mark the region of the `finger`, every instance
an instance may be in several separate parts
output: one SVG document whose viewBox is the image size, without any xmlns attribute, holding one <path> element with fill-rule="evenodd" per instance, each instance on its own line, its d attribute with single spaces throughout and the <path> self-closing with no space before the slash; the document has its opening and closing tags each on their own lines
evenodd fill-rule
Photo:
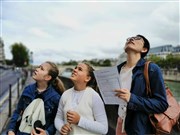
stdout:
<svg viewBox="0 0 180 135">
<path fill-rule="evenodd" d="M 67 114 L 72 115 L 73 113 L 73 111 L 67 111 Z"/>
<path fill-rule="evenodd" d="M 116 93 L 115 96 L 119 96 L 119 93 Z"/>
<path fill-rule="evenodd" d="M 36 127 L 38 128 L 35 128 L 41 132 L 44 132 L 44 129 L 40 128 Z"/>
<path fill-rule="evenodd" d="M 125 95 L 122 93 L 117 93 L 114 95 L 120 98 Z"/>
<path fill-rule="evenodd" d="M 68 122 L 69 121 L 72 120 L 72 117 L 67 117 Z"/>
<path fill-rule="evenodd" d="M 60 133 L 64 135 L 67 135 L 69 131 L 67 127 L 64 127 L 62 128 Z"/>
<path fill-rule="evenodd" d="M 63 127 L 60 132 L 60 133 L 64 135 L 68 133 L 67 132 Z"/>
<path fill-rule="evenodd" d="M 31 135 L 34 135 L 35 134 L 35 130 L 33 129 L 32 128 Z"/>
<path fill-rule="evenodd" d="M 67 117 L 73 117 L 75 115 L 72 113 L 67 113 Z"/>
<path fill-rule="evenodd" d="M 69 124 L 66 124 L 64 127 L 65 132 L 66 131 L 70 131 L 71 130 L 71 126 L 70 128 Z"/>
<path fill-rule="evenodd" d="M 115 89 L 114 92 L 120 92 L 122 90 L 118 89 Z"/>
<path fill-rule="evenodd" d="M 71 132 L 72 128 L 69 124 L 67 127 L 69 132 L 70 130 Z"/>
<path fill-rule="evenodd" d="M 60 134 L 62 135 L 66 135 L 68 134 L 62 131 L 60 131 Z"/>
<path fill-rule="evenodd" d="M 117 90 L 113 91 L 117 93 L 115 94 L 121 94 L 125 92 L 121 89 L 122 90 Z"/>
</svg>

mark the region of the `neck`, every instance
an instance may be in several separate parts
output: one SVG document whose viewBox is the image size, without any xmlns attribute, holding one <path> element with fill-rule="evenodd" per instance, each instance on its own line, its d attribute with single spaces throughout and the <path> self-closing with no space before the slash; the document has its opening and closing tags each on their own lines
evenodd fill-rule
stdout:
<svg viewBox="0 0 180 135">
<path fill-rule="evenodd" d="M 84 84 L 79 85 L 78 83 L 78 85 L 74 84 L 74 88 L 75 90 L 80 91 L 85 90 L 87 86 Z"/>
<path fill-rule="evenodd" d="M 37 85 L 37 90 L 40 91 L 45 91 L 47 89 L 48 85 L 47 83 L 42 83 L 38 82 Z"/>
<path fill-rule="evenodd" d="M 127 55 L 127 61 L 126 66 L 130 68 L 136 65 L 139 60 L 141 57 L 139 54 L 136 54 L 132 53 L 134 54 L 131 53 Z"/>
</svg>

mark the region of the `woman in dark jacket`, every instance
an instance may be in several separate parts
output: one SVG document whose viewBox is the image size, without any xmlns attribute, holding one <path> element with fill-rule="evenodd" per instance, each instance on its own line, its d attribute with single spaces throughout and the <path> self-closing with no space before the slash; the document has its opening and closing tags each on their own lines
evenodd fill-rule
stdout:
<svg viewBox="0 0 180 135">
<path fill-rule="evenodd" d="M 32 130 L 28 133 L 19 131 L 18 121 L 18 119 L 22 117 L 23 113 L 26 108 L 34 99 L 39 98 L 43 99 L 44 102 L 45 118 L 46 123 L 43 129 L 37 129 L 41 134 L 42 135 L 54 135 L 56 131 L 54 124 L 54 121 L 57 110 L 60 97 L 64 90 L 64 87 L 60 79 L 58 78 L 59 72 L 58 67 L 53 63 L 48 61 L 38 66 L 40 67 L 37 67 L 32 76 L 32 77 L 36 82 L 25 87 L 25 88 L 21 96 L 15 111 L 14 112 L 11 118 L 8 128 L 8 135 L 31 135 L 29 134 L 35 135 L 37 134 L 33 126 L 34 123 L 30 123 L 32 124 Z"/>
<path fill-rule="evenodd" d="M 138 135 L 153 134 L 154 132 L 153 128 L 149 120 L 149 114 L 156 113 L 162 113 L 167 109 L 168 105 L 166 97 L 165 85 L 163 79 L 160 68 L 155 63 L 150 63 L 148 71 L 149 72 L 150 86 L 153 91 L 152 99 L 151 97 L 150 99 L 146 93 L 146 85 L 144 76 L 143 72 L 145 63 L 146 62 L 144 58 L 148 52 L 150 48 L 149 41 L 145 37 L 141 35 L 136 35 L 138 36 L 128 38 L 124 48 L 127 55 L 127 61 L 122 63 L 117 67 L 120 74 L 121 88 L 116 90 L 116 95 L 127 102 L 127 107 L 123 112 L 120 106 L 118 111 L 119 116 L 116 129 L 116 135 L 128 134 L 129 135 Z"/>
</svg>

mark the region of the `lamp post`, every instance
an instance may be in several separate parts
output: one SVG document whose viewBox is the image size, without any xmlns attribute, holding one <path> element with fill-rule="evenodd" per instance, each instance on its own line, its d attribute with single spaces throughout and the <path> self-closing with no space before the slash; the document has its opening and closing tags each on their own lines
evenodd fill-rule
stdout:
<svg viewBox="0 0 180 135">
<path fill-rule="evenodd" d="M 30 63 L 31 69 L 30 72 L 32 77 L 32 73 L 33 71 L 32 72 L 33 68 L 32 70 L 33 62 L 33 52 L 31 50 L 30 55 Z"/>
</svg>

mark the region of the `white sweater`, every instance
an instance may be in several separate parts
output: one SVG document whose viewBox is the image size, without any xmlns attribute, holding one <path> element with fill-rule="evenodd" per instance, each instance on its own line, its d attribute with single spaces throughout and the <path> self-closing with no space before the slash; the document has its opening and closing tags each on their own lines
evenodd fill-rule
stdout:
<svg viewBox="0 0 180 135">
<path fill-rule="evenodd" d="M 73 110 L 80 114 L 80 120 L 78 124 L 79 125 L 72 125 L 73 129 L 70 133 L 70 135 L 77 135 L 81 134 L 86 135 L 106 134 L 108 130 L 108 126 L 106 113 L 105 110 L 104 105 L 100 97 L 97 92 L 95 92 L 92 88 L 88 87 L 85 90 L 81 91 L 77 91 L 72 88 L 64 92 L 60 100 L 58 109 L 57 114 L 55 120 L 55 126 L 58 131 L 60 131 L 63 125 L 67 122 L 66 117 L 66 112 L 69 110 Z"/>
</svg>

